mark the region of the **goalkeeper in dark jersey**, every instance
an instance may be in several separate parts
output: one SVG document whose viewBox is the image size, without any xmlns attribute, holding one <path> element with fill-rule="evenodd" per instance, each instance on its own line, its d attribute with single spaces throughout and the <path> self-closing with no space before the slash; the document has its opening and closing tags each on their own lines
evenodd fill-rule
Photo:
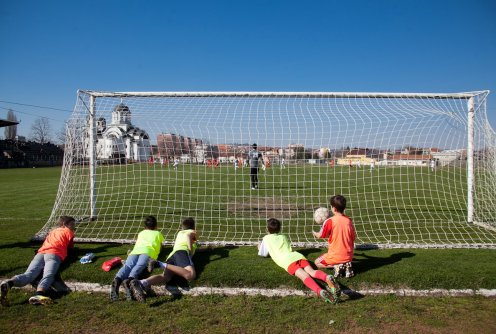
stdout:
<svg viewBox="0 0 496 334">
<path fill-rule="evenodd" d="M 258 189 L 258 176 L 259 162 L 262 158 L 262 154 L 257 150 L 257 145 L 255 142 L 252 146 L 252 150 L 250 150 L 248 154 L 248 159 L 250 168 L 251 190 Z"/>
</svg>

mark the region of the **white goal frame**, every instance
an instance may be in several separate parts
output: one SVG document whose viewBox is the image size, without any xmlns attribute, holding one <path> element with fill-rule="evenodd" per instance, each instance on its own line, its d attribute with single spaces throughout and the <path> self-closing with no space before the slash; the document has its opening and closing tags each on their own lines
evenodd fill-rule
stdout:
<svg viewBox="0 0 496 334">
<path fill-rule="evenodd" d="M 475 183 L 474 158 L 475 148 L 474 144 L 475 114 L 482 111 L 485 117 L 487 98 L 489 91 L 464 92 L 460 93 L 384 93 L 362 92 L 106 92 L 86 90 L 79 90 L 78 99 L 86 108 L 88 117 L 89 155 L 89 196 L 90 216 L 76 218 L 85 222 L 98 220 L 98 202 L 97 173 L 98 163 L 96 143 L 98 114 L 97 109 L 97 100 L 108 98 L 116 98 L 120 99 L 133 98 L 224 98 L 264 99 L 279 98 L 304 99 L 371 99 L 396 100 L 455 100 L 466 101 L 466 120 L 467 124 L 466 161 L 467 178 L 466 189 L 466 225 L 474 225 L 483 227 L 487 231 L 496 231 L 494 223 L 480 222 L 475 219 L 474 191 Z M 455 242 L 448 244 L 423 244 L 395 243 L 373 244 L 365 243 L 356 245 L 358 247 L 423 247 L 427 248 L 440 247 L 483 247 L 496 248 L 496 242 L 479 243 Z M 62 213 L 58 208 L 62 200 L 58 195 L 51 217 L 35 238 L 43 238 L 58 216 Z M 133 239 L 111 238 L 98 239 L 81 237 L 80 241 L 115 242 L 133 242 Z M 255 243 L 251 240 L 247 241 L 223 242 L 206 240 L 205 244 L 222 245 L 226 244 L 251 245 Z M 295 246 L 321 246 L 325 244 L 321 241 L 299 241 L 292 241 Z M 494 150 L 494 132 L 488 123 L 486 118 L 487 125 L 486 130 L 492 141 L 488 145 L 489 149 Z M 62 174 L 60 187 L 63 187 L 64 176 Z M 64 161 L 64 168 L 72 161 Z M 59 188 L 59 194 L 63 193 L 63 189 Z M 70 211 L 64 213 L 71 215 Z"/>
</svg>

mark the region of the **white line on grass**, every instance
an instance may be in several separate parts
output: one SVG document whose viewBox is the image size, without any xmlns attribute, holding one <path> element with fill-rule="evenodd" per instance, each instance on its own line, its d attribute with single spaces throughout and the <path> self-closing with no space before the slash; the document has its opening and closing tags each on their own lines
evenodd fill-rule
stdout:
<svg viewBox="0 0 496 334">
<path fill-rule="evenodd" d="M 195 296 L 216 294 L 230 296 L 241 295 L 256 296 L 258 295 L 270 297 L 299 296 L 315 296 L 311 290 L 305 291 L 294 289 L 265 289 L 259 288 L 201 287 L 196 287 L 188 289 L 184 289 L 171 286 L 166 288 L 158 287 L 154 287 L 154 291 L 159 295 L 182 294 Z M 444 296 L 459 297 L 475 296 L 496 297 L 496 289 L 433 289 L 425 290 L 403 289 L 379 289 L 347 290 L 343 290 L 343 293 L 350 296 L 360 296 L 391 295 L 421 297 L 440 297 Z M 110 289 L 110 285 L 103 285 L 95 283 L 71 282 L 65 282 L 73 291 L 105 293 L 109 293 Z"/>
</svg>

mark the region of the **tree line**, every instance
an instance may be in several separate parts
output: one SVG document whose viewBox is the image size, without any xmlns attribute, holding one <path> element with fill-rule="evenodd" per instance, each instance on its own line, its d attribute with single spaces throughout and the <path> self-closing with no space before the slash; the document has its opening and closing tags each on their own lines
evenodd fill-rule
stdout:
<svg viewBox="0 0 496 334">
<path fill-rule="evenodd" d="M 61 129 L 59 132 L 55 133 L 53 132 L 52 127 L 48 118 L 44 117 L 40 117 L 35 119 L 30 129 L 29 140 L 42 144 L 48 143 L 55 139 L 58 142 L 62 144 L 65 142 L 65 129 Z M 4 128 L 4 138 L 10 140 L 17 140 L 17 125 L 12 125 Z M 7 120 L 13 122 L 19 122 L 13 110 L 9 109 L 7 113 Z"/>
</svg>

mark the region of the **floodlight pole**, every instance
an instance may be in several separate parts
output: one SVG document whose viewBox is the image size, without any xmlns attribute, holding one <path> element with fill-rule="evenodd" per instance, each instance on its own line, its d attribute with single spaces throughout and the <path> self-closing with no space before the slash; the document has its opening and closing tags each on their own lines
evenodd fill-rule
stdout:
<svg viewBox="0 0 496 334">
<path fill-rule="evenodd" d="M 467 222 L 471 224 L 473 223 L 474 209 L 474 148 L 474 97 L 468 98 L 468 107 L 467 134 L 468 138 L 467 147 Z"/>
<path fill-rule="evenodd" d="M 95 108 L 96 100 L 95 96 L 91 95 L 90 96 L 89 124 L 89 160 L 90 174 L 90 206 L 91 212 L 90 216 L 92 220 L 96 219 L 97 215 L 96 201 L 97 199 L 96 182 L 96 169 L 97 165 L 96 148 L 96 125 Z"/>
</svg>

